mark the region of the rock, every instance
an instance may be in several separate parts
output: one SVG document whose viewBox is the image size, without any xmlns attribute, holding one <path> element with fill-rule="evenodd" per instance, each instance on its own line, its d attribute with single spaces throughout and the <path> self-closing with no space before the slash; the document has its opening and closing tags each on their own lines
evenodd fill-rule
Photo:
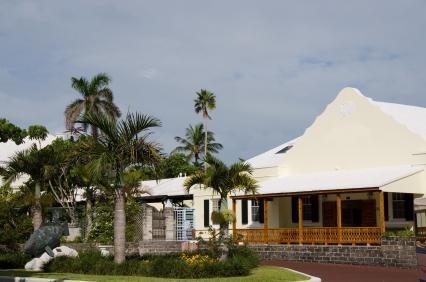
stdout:
<svg viewBox="0 0 426 282">
<path fill-rule="evenodd" d="M 53 250 L 54 255 L 55 259 L 57 257 L 65 256 L 70 257 L 76 257 L 78 256 L 78 252 L 75 250 L 66 246 L 60 246 L 62 247 L 58 247 L 54 249 Z"/>
<path fill-rule="evenodd" d="M 27 270 L 34 270 L 39 271 L 43 269 L 43 267 L 53 259 L 57 257 L 63 257 L 61 256 L 72 257 L 77 257 L 79 253 L 75 250 L 71 248 L 64 246 L 60 246 L 62 247 L 57 247 L 52 250 L 55 257 L 51 257 L 47 252 L 45 252 L 38 258 L 34 258 L 28 262 L 26 263 L 25 268 Z"/>
</svg>

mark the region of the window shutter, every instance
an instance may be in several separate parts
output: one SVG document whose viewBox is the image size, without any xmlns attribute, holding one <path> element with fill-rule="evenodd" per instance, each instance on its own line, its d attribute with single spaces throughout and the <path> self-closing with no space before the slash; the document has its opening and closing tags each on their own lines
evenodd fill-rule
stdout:
<svg viewBox="0 0 426 282">
<path fill-rule="evenodd" d="M 264 223 L 264 201 L 265 200 L 261 199 L 259 201 L 259 221 L 260 223 Z"/>
<path fill-rule="evenodd" d="M 405 218 L 408 222 L 409 221 L 413 220 L 413 194 L 405 194 L 405 202 L 404 206 L 405 214 Z"/>
<path fill-rule="evenodd" d="M 318 195 L 313 195 L 311 196 L 312 212 L 312 222 L 319 222 L 319 199 Z"/>
<path fill-rule="evenodd" d="M 241 210 L 242 214 L 242 224 L 244 225 L 248 224 L 248 200 L 246 199 L 242 199 L 241 202 L 242 206 Z"/>
<path fill-rule="evenodd" d="M 204 200 L 204 227 L 209 227 L 209 221 L 210 213 L 209 204 L 209 200 Z"/>
<path fill-rule="evenodd" d="M 298 197 L 294 196 L 291 197 L 292 217 L 292 222 L 294 223 L 298 223 Z"/>
<path fill-rule="evenodd" d="M 389 194 L 388 192 L 384 192 L 384 207 L 385 221 L 388 221 L 389 219 L 389 208 L 388 204 Z"/>
</svg>

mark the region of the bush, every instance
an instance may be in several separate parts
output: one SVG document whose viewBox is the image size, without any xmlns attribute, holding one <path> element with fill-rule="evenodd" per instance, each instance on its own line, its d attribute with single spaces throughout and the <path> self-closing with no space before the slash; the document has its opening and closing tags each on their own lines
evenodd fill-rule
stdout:
<svg viewBox="0 0 426 282">
<path fill-rule="evenodd" d="M 245 246 L 233 248 L 230 252 L 228 259 L 221 261 L 215 256 L 206 251 L 155 256 L 150 255 L 141 257 L 130 257 L 123 263 L 119 265 L 115 264 L 112 257 L 102 257 L 99 250 L 81 251 L 78 258 L 72 258 L 60 257 L 53 260 L 45 267 L 46 272 L 63 272 L 100 275 L 133 275 L 157 277 L 172 278 L 199 278 L 212 277 L 241 276 L 250 274 L 251 269 L 258 265 L 258 260 L 256 255 Z"/>
<path fill-rule="evenodd" d="M 93 209 L 94 216 L 92 229 L 89 235 L 89 241 L 98 243 L 107 244 L 112 244 L 114 240 L 113 221 L 110 219 L 114 218 L 114 204 L 112 199 L 108 199 L 107 201 L 103 202 L 98 202 Z M 137 238 L 136 233 L 137 235 L 138 223 L 136 219 L 139 214 L 140 214 L 141 210 L 140 204 L 138 204 L 134 199 L 130 198 L 126 201 L 126 242 L 134 242 Z"/>
<path fill-rule="evenodd" d="M 23 268 L 27 262 L 31 259 L 30 256 L 20 252 L 15 252 L 11 253 L 7 252 L 5 253 L 1 253 L 0 256 L 0 269 L 10 269 Z"/>
<path fill-rule="evenodd" d="M 384 232 L 383 237 L 402 237 L 404 238 L 409 237 L 413 237 L 415 236 L 415 232 L 409 228 L 407 226 L 407 228 L 399 230 L 388 230 Z"/>
</svg>

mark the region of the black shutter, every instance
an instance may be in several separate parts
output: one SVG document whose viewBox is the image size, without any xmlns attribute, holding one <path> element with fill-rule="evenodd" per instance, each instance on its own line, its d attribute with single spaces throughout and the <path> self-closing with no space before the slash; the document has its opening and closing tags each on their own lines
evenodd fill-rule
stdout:
<svg viewBox="0 0 426 282">
<path fill-rule="evenodd" d="M 297 196 L 293 196 L 292 195 L 291 200 L 292 222 L 294 223 L 298 223 L 298 198 Z"/>
<path fill-rule="evenodd" d="M 242 210 L 242 224 L 244 225 L 248 224 L 248 200 L 246 199 L 242 199 L 241 203 L 242 205 L 241 212 Z"/>
<path fill-rule="evenodd" d="M 388 221 L 389 219 L 389 207 L 388 202 L 389 194 L 388 192 L 384 192 L 384 207 L 385 221 Z"/>
<path fill-rule="evenodd" d="M 209 227 L 209 219 L 210 215 L 209 206 L 209 200 L 204 200 L 204 227 Z"/>
<path fill-rule="evenodd" d="M 318 195 L 313 195 L 311 196 L 312 212 L 312 222 L 319 222 L 319 199 Z"/>
<path fill-rule="evenodd" d="M 405 194 L 405 203 L 404 207 L 405 213 L 405 218 L 408 222 L 409 221 L 413 220 L 413 194 Z"/>
<path fill-rule="evenodd" d="M 259 201 L 259 221 L 260 223 L 264 223 L 264 201 L 265 200 L 261 199 Z"/>
</svg>

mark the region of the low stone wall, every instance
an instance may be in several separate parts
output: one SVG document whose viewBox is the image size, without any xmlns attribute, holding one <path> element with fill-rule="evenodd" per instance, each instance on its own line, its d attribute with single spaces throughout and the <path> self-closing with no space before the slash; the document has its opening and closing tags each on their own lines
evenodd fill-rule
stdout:
<svg viewBox="0 0 426 282">
<path fill-rule="evenodd" d="M 126 255 L 137 255 L 156 254 L 158 255 L 170 253 L 176 253 L 184 251 L 189 251 L 197 249 L 197 243 L 186 241 L 143 241 L 139 242 L 130 242 L 126 243 Z M 109 251 L 112 255 L 114 252 L 114 245 L 106 245 L 95 243 L 62 243 L 62 245 L 67 246 L 74 249 L 78 251 L 92 249 L 103 249 Z"/>
<path fill-rule="evenodd" d="M 381 245 L 374 246 L 330 245 L 249 245 L 251 249 L 258 253 L 261 258 L 268 260 L 274 259 L 285 260 L 305 261 L 324 263 L 363 265 L 369 265 L 411 268 L 417 265 L 415 250 L 415 238 L 409 238 L 391 237 L 382 239 Z"/>
</svg>

